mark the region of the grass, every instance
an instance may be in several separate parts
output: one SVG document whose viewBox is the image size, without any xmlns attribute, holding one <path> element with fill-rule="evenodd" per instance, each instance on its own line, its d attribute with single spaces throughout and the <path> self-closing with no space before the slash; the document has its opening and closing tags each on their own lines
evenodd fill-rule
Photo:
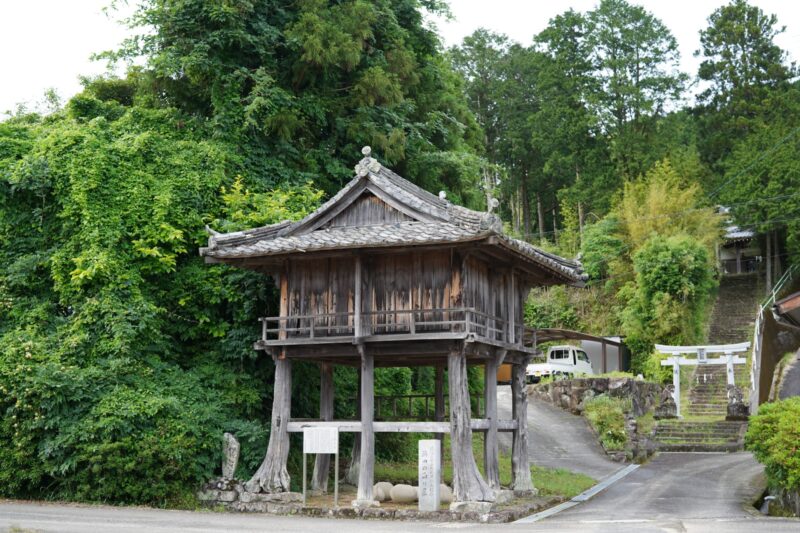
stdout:
<svg viewBox="0 0 800 533">
<path fill-rule="evenodd" d="M 637 417 L 637 430 L 639 435 L 650 435 L 655 427 L 656 421 L 654 417 L 654 413 L 650 411 L 641 416 Z"/>
<path fill-rule="evenodd" d="M 606 450 L 623 450 L 627 440 L 627 434 L 625 430 L 625 412 L 630 410 L 630 400 L 624 400 L 602 395 L 587 401 L 583 414 L 597 433 L 602 444 Z"/>
<path fill-rule="evenodd" d="M 595 480 L 591 477 L 564 469 L 552 469 L 532 465 L 531 470 L 534 485 L 542 496 L 562 496 L 570 498 L 582 492 L 595 484 Z M 375 480 L 396 483 L 404 482 L 416 485 L 418 473 L 416 460 L 408 462 L 375 462 Z M 500 477 L 501 485 L 508 487 L 511 483 L 511 459 L 510 454 L 501 452 L 499 457 Z M 449 439 L 446 435 L 444 442 L 445 454 L 443 469 L 443 481 L 448 484 L 452 484 L 452 463 L 450 453 Z M 475 434 L 473 438 L 473 452 L 479 469 L 484 475 L 483 462 L 484 457 L 482 436 Z"/>
<path fill-rule="evenodd" d="M 614 371 L 593 375 L 587 377 L 598 378 L 628 378 L 633 379 L 636 377 L 631 373 L 629 372 L 615 371 Z"/>
</svg>

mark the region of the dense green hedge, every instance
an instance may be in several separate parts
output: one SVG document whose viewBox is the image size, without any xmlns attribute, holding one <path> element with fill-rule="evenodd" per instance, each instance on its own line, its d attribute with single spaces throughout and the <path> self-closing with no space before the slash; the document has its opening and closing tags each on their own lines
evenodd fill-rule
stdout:
<svg viewBox="0 0 800 533">
<path fill-rule="evenodd" d="M 758 461 L 764 464 L 770 484 L 778 488 L 790 490 L 800 490 L 800 396 L 786 400 L 762 405 L 757 415 L 751 417 L 746 437 L 746 448 L 752 451 Z"/>
</svg>

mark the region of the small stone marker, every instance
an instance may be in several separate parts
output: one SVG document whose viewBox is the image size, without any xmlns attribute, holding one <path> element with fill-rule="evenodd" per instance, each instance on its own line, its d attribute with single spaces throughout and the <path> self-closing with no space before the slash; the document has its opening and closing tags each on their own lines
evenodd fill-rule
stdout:
<svg viewBox="0 0 800 533">
<path fill-rule="evenodd" d="M 238 463 L 240 451 L 240 444 L 234 435 L 226 432 L 223 437 L 224 441 L 223 449 L 222 478 L 226 480 L 230 480 L 234 478 L 235 473 Z"/>
<path fill-rule="evenodd" d="M 420 511 L 435 511 L 439 509 L 440 503 L 440 494 L 441 466 L 440 445 L 441 441 L 432 438 L 432 440 L 419 440 L 418 479 L 418 507 Z"/>
</svg>

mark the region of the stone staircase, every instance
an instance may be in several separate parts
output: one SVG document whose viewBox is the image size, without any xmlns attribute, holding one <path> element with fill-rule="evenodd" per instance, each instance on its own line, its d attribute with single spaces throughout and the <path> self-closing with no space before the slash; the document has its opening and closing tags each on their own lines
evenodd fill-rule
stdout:
<svg viewBox="0 0 800 533">
<path fill-rule="evenodd" d="M 684 414 L 690 417 L 710 417 L 724 419 L 727 413 L 727 370 L 725 365 L 709 365 L 701 366 L 697 365 L 694 369 L 691 385 L 688 397 L 689 401 L 684 410 Z M 734 365 L 734 381 L 740 387 L 744 388 L 749 377 L 746 365 Z"/>
<path fill-rule="evenodd" d="M 688 394 L 684 396 L 682 411 L 684 418 L 679 420 L 661 420 L 655 426 L 652 437 L 660 451 L 736 451 L 742 449 L 747 423 L 738 421 L 726 421 L 727 407 L 727 377 L 725 365 L 706 365 L 694 367 Z M 711 317 L 707 344 L 730 344 L 751 341 L 757 307 L 763 293 L 762 280 L 757 273 L 722 277 Z M 747 365 L 736 365 L 734 380 L 739 387 L 746 390 L 749 382 Z"/>
<path fill-rule="evenodd" d="M 663 420 L 658 423 L 655 429 L 653 439 L 657 442 L 659 451 L 690 452 L 734 451 L 741 450 L 745 431 L 747 426 L 747 422 L 731 422 L 723 420 L 711 421 L 694 421 L 693 420 Z"/>
<path fill-rule="evenodd" d="M 708 338 L 708 344 L 727 344 L 743 342 L 752 339 L 755 318 L 759 302 L 764 295 L 763 278 L 757 273 L 750 274 L 732 275 L 722 277 L 711 317 Z"/>
</svg>

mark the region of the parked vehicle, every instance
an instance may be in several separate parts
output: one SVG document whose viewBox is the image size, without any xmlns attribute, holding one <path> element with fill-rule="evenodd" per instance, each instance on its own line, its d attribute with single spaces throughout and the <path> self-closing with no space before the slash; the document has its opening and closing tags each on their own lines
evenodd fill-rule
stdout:
<svg viewBox="0 0 800 533">
<path fill-rule="evenodd" d="M 526 378 L 529 383 L 537 383 L 544 377 L 567 378 L 580 375 L 595 375 L 588 356 L 585 351 L 578 347 L 567 345 L 551 346 L 547 353 L 544 363 L 535 363 L 527 365 L 526 374 Z"/>
</svg>

